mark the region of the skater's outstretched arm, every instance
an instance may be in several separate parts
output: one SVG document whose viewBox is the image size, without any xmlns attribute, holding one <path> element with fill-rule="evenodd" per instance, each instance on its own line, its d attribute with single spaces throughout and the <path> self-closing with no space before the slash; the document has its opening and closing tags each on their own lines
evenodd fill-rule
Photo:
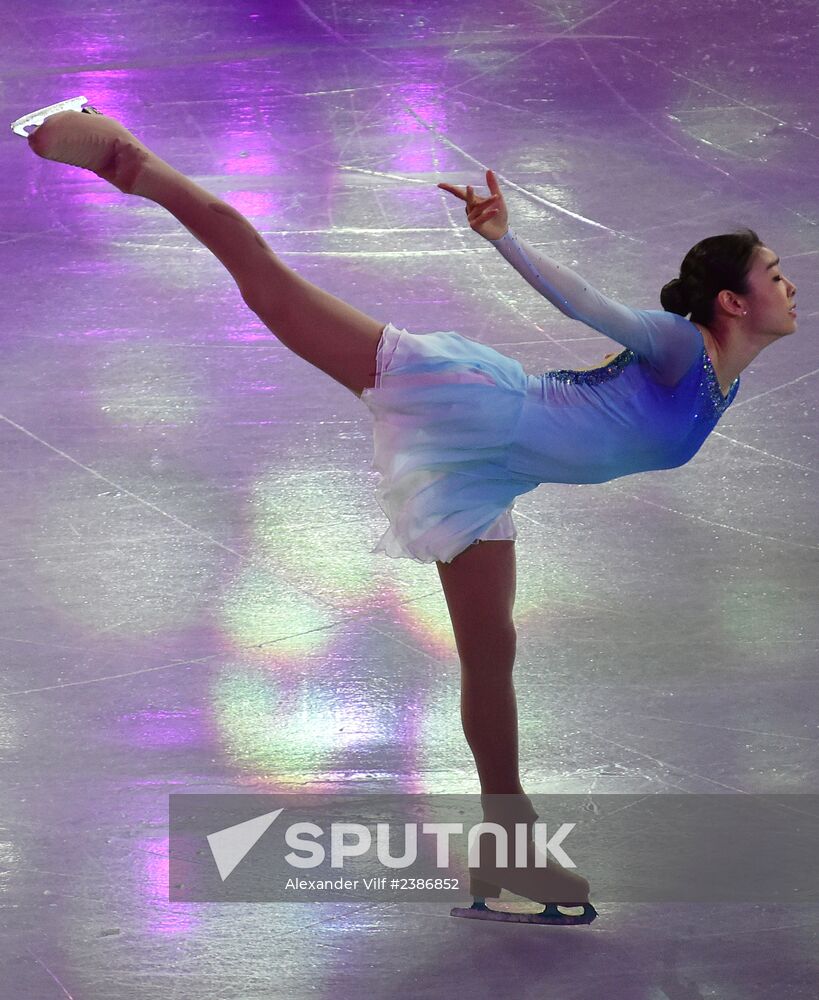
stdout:
<svg viewBox="0 0 819 1000">
<path fill-rule="evenodd" d="M 508 227 L 508 215 L 498 183 L 492 171 L 487 171 L 487 182 L 490 192 L 489 198 L 476 198 L 470 186 L 464 191 L 449 185 L 438 185 L 466 202 L 470 226 L 490 242 L 525 279 L 564 314 L 600 332 L 645 358 L 662 374 L 678 378 L 693 364 L 702 349 L 703 341 L 698 329 L 683 317 L 665 311 L 635 309 L 621 304 L 601 293 L 576 272 L 531 247 Z"/>
</svg>

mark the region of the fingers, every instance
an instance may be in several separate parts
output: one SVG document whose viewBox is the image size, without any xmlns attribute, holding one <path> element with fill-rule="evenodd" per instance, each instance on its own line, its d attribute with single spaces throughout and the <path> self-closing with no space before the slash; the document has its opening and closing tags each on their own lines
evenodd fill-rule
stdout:
<svg viewBox="0 0 819 1000">
<path fill-rule="evenodd" d="M 477 213 L 479 214 L 489 209 L 499 210 L 496 206 L 500 195 L 493 195 L 488 198 L 477 201 L 470 207 L 467 208 L 467 213 L 470 217 Z"/>
<path fill-rule="evenodd" d="M 480 231 L 480 227 L 486 222 L 499 213 L 500 209 L 491 204 L 485 203 L 474 208 L 467 213 L 468 223 L 473 230 Z"/>
<path fill-rule="evenodd" d="M 470 204 L 475 201 L 474 189 L 469 185 L 465 189 L 442 182 L 436 186 L 450 193 L 461 200 Z M 501 192 L 496 176 L 492 170 L 486 170 L 486 179 L 490 194 L 500 196 Z"/>
<path fill-rule="evenodd" d="M 467 194 L 463 189 L 444 183 L 438 183 L 438 187 L 447 191 L 462 200 L 467 202 Z"/>
<path fill-rule="evenodd" d="M 468 186 L 464 189 L 445 183 L 438 183 L 438 188 L 447 191 L 466 203 L 466 212 L 469 224 L 474 228 L 500 212 L 503 202 L 503 198 L 496 178 L 492 170 L 487 170 L 486 178 L 490 193 L 489 197 L 476 196 L 472 186 Z"/>
<path fill-rule="evenodd" d="M 470 226 L 473 228 L 480 225 L 498 213 L 499 209 L 495 208 L 478 210 L 474 215 L 470 215 L 469 220 Z"/>
<path fill-rule="evenodd" d="M 487 186 L 492 194 L 500 194 L 500 188 L 496 177 L 492 170 L 487 170 L 486 174 Z"/>
</svg>

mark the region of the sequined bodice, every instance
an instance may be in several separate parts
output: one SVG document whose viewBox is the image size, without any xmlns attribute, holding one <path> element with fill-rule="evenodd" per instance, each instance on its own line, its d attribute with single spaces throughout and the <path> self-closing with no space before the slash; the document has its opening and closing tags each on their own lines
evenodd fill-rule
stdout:
<svg viewBox="0 0 819 1000">
<path fill-rule="evenodd" d="M 618 376 L 629 365 L 638 360 L 638 356 L 631 350 L 627 349 L 615 357 L 609 364 L 591 369 L 577 370 L 564 369 L 547 371 L 542 376 L 574 384 L 598 385 Z M 702 353 L 701 362 L 705 384 L 718 415 L 722 414 L 734 397 L 739 384 L 739 377 L 732 383 L 727 394 L 723 394 L 718 378 L 709 355 L 705 349 Z"/>
<path fill-rule="evenodd" d="M 604 366 L 588 370 L 552 370 L 539 375 L 529 375 L 525 402 L 509 456 L 509 470 L 536 477 L 541 482 L 599 483 L 633 473 L 680 466 L 692 458 L 736 395 L 740 379 L 734 381 L 727 396 L 723 395 L 710 358 L 705 348 L 683 377 L 674 386 L 662 385 L 646 360 L 627 348 Z"/>
</svg>

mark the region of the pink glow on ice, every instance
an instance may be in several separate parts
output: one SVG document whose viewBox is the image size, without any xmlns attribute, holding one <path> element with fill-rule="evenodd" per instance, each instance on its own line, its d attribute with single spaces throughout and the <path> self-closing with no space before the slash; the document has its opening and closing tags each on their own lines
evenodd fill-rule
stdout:
<svg viewBox="0 0 819 1000">
<path fill-rule="evenodd" d="M 396 88 L 390 113 L 393 124 L 389 130 L 394 134 L 405 137 L 405 144 L 391 157 L 391 169 L 415 173 L 438 169 L 440 162 L 440 152 L 435 145 L 434 136 L 428 128 L 446 134 L 449 129 L 449 120 L 442 87 L 431 83 L 412 83 Z M 427 73 L 422 79 L 434 79 L 433 75 Z"/>
<path fill-rule="evenodd" d="M 125 740 L 135 746 L 146 747 L 162 747 L 199 745 L 203 740 L 201 716 L 200 710 L 191 708 L 182 710 L 145 710 L 119 716 L 118 721 Z"/>
<path fill-rule="evenodd" d="M 141 873 L 138 869 L 133 872 L 143 892 L 145 929 L 154 935 L 173 936 L 188 933 L 201 922 L 196 914 L 195 908 L 188 904 L 169 902 L 169 837 L 144 838 L 135 845 L 134 859 L 144 861 Z"/>
</svg>

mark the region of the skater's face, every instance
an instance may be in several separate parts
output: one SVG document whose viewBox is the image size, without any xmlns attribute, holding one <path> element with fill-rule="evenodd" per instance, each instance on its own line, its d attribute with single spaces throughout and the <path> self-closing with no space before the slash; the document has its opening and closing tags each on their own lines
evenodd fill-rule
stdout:
<svg viewBox="0 0 819 1000">
<path fill-rule="evenodd" d="M 777 253 L 762 245 L 754 253 L 748 277 L 748 294 L 739 298 L 743 301 L 743 309 L 747 311 L 747 319 L 755 331 L 766 335 L 779 337 L 793 333 L 796 328 L 796 313 L 794 309 L 795 285 L 783 274 Z"/>
</svg>

